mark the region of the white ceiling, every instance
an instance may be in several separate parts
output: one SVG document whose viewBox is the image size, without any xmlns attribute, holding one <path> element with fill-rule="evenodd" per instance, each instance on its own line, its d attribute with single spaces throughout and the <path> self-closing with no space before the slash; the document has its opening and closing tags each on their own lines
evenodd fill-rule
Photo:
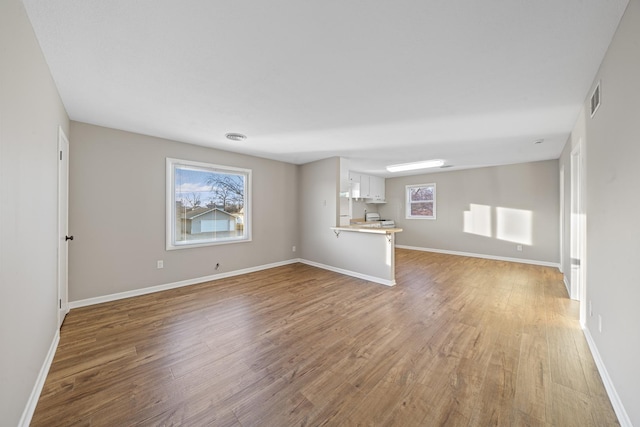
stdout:
<svg viewBox="0 0 640 427">
<path fill-rule="evenodd" d="M 625 8 L 629 0 L 349 0 L 230 0 L 64 0 L 23 0 L 70 118 L 74 120 L 300 164 L 332 156 L 350 157 L 353 170 L 388 176 L 384 168 L 388 164 L 440 158 L 457 169 L 558 158 Z M 249 137 L 241 143 L 224 139 L 227 132 L 241 132 Z"/>
</svg>

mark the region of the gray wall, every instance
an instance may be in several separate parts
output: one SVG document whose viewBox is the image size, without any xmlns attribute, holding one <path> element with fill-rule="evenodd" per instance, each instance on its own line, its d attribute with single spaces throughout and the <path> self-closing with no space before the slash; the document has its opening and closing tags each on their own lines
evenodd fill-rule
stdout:
<svg viewBox="0 0 640 427">
<path fill-rule="evenodd" d="M 547 263 L 559 263 L 559 185 L 558 160 L 545 161 L 458 171 L 440 172 L 386 179 L 386 204 L 378 207 L 382 216 L 392 218 L 405 231 L 397 235 L 396 244 L 415 247 L 472 253 L 500 257 L 517 258 Z M 405 185 L 436 183 L 437 220 L 405 219 Z M 522 244 L 523 252 L 516 251 L 517 244 Z M 509 234 L 500 233 L 505 226 Z M 505 214 L 510 223 L 504 222 Z M 530 244 L 524 237 L 531 237 Z M 465 217 L 469 218 L 465 229 Z"/>
<path fill-rule="evenodd" d="M 301 258 L 306 261 L 353 273 L 390 282 L 394 279 L 393 269 L 387 261 L 391 256 L 387 254 L 388 246 L 385 235 L 342 231 L 338 238 L 330 228 L 338 225 L 338 201 L 340 174 L 340 158 L 333 157 L 300 166 L 300 203 L 298 207 L 301 219 L 300 226 Z"/>
<path fill-rule="evenodd" d="M 224 272 L 298 257 L 331 264 L 331 243 L 335 237 L 324 231 L 335 222 L 338 163 L 332 159 L 301 167 L 77 123 L 70 132 L 71 162 L 70 226 L 76 237 L 70 253 L 70 301 L 78 300 L 213 274 L 215 262 L 220 262 Z M 69 136 L 67 117 L 20 0 L 3 0 L 0 4 L 0 192 L 0 284 L 7 302 L 0 311 L 0 419 L 9 426 L 17 424 L 57 329 L 57 252 L 57 129 L 60 124 Z M 636 403 L 640 390 L 640 329 L 640 312 L 635 306 L 640 297 L 640 272 L 634 265 L 640 254 L 637 217 L 640 201 L 636 196 L 640 173 L 636 160 L 640 157 L 640 103 L 640 0 L 631 1 L 596 79 L 602 79 L 602 107 L 593 119 L 581 117 L 562 156 L 568 201 L 570 172 L 567 152 L 581 134 L 585 137 L 587 156 L 587 297 L 593 304 L 594 317 L 587 317 L 587 326 L 633 424 L 640 425 L 640 408 Z M 387 180 L 387 205 L 379 207 L 383 215 L 393 217 L 406 231 L 398 235 L 398 244 L 557 262 L 557 193 L 558 163 L 542 162 L 476 170 L 440 173 Z M 164 158 L 168 156 L 253 168 L 254 210 L 253 243 L 171 251 L 164 251 Z M 532 210 L 534 244 L 518 254 L 514 243 L 462 232 L 464 213 L 472 203 L 485 206 Z M 438 184 L 438 220 L 404 220 L 404 184 L 430 182 Z M 150 219 L 139 228 L 126 218 L 133 214 Z M 568 272 L 568 231 L 564 233 L 565 272 Z M 597 314 L 603 317 L 603 333 L 597 332 Z M 158 258 L 166 261 L 164 270 L 155 269 Z M 290 252 L 293 244 L 303 251 L 297 255 Z M 310 193 L 307 188 L 320 188 L 323 194 Z M 490 226 L 495 234 L 495 213 Z"/>
<path fill-rule="evenodd" d="M 71 122 L 70 213 L 70 231 L 76 237 L 70 248 L 69 286 L 70 302 L 160 285 L 289 260 L 297 257 L 291 246 L 298 245 L 298 167 L 290 164 L 80 123 Z M 165 251 L 165 161 L 167 157 L 252 169 L 252 207 L 253 217 L 252 242 Z M 157 260 L 164 260 L 164 269 L 156 269 Z M 220 263 L 220 270 L 214 269 L 216 263 Z M 145 218 L 143 223 L 135 218 Z"/>
<path fill-rule="evenodd" d="M 585 132 L 579 119 L 572 137 L 573 141 L 584 132 L 586 146 L 587 298 L 593 305 L 593 316 L 587 315 L 586 326 L 596 345 L 617 392 L 633 425 L 640 425 L 640 369 L 638 363 L 640 359 L 640 270 L 637 263 L 640 258 L 640 199 L 638 195 L 640 180 L 640 102 L 640 0 L 631 0 L 594 81 L 601 81 L 601 105 L 593 119 L 586 115 Z M 566 152 L 562 159 L 568 171 L 570 169 Z M 602 316 L 602 332 L 598 332 L 598 315 Z M 588 111 L 588 98 L 584 108 Z"/>
<path fill-rule="evenodd" d="M 0 5 L 0 141 L 0 287 L 4 301 L 0 313 L 0 424 L 10 426 L 18 423 L 55 335 L 57 327 L 57 144 L 59 124 L 68 133 L 68 119 L 22 4 L 19 0 L 1 0 Z"/>
<path fill-rule="evenodd" d="M 300 166 L 300 177 L 299 198 L 300 202 L 298 209 L 301 220 L 300 225 L 300 257 L 305 259 L 324 264 L 331 264 L 331 256 L 330 249 L 334 236 L 330 228 L 337 225 L 339 212 L 338 199 L 340 166 L 338 156 L 328 159 L 317 161 Z"/>
</svg>

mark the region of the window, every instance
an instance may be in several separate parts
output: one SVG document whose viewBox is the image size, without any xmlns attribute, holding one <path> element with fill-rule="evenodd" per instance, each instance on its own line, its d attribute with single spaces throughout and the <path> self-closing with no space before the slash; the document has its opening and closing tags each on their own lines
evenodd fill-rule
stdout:
<svg viewBox="0 0 640 427">
<path fill-rule="evenodd" d="M 250 198 L 251 170 L 190 161 L 167 158 L 167 209 L 166 250 L 239 242 L 251 240 L 250 225 Z"/>
<path fill-rule="evenodd" d="M 430 184 L 410 185 L 406 186 L 406 219 L 436 219 L 436 186 L 435 182 Z"/>
</svg>

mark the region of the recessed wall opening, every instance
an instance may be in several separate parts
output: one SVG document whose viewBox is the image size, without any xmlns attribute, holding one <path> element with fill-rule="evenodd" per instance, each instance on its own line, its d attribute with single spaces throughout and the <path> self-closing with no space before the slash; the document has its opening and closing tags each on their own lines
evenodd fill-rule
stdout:
<svg viewBox="0 0 640 427">
<path fill-rule="evenodd" d="M 591 117 L 593 117 L 600 106 L 601 98 L 600 82 L 598 82 L 591 96 L 590 101 L 590 113 Z"/>
</svg>

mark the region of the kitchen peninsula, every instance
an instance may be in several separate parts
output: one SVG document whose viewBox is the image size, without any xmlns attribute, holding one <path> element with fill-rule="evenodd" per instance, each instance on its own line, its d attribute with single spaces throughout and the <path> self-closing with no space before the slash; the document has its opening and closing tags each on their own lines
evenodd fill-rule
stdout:
<svg viewBox="0 0 640 427">
<path fill-rule="evenodd" d="M 337 250 L 344 254 L 345 259 L 349 260 L 350 274 L 368 280 L 388 286 L 396 285 L 395 276 L 395 233 L 402 232 L 401 228 L 380 227 L 365 223 L 333 227 L 331 229 L 339 241 L 336 247 Z"/>
</svg>

